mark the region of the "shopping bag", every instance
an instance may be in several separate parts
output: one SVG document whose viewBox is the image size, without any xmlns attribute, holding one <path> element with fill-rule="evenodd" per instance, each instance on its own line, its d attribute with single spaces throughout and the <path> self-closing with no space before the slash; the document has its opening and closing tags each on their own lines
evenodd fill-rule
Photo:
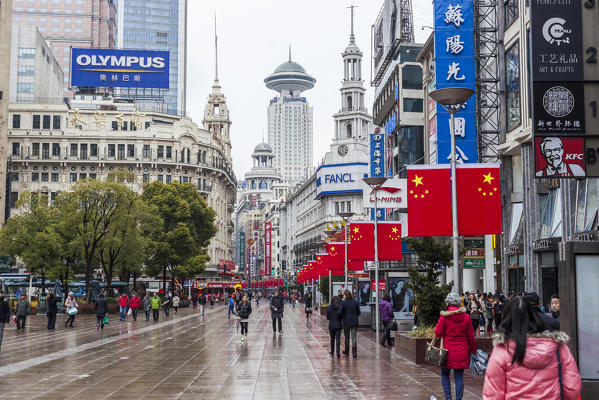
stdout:
<svg viewBox="0 0 599 400">
<path fill-rule="evenodd" d="M 483 374 L 486 370 L 488 362 L 489 355 L 483 351 L 479 349 L 476 353 L 471 356 L 470 365 L 470 369 L 473 376 L 480 375 L 478 374 Z"/>
<path fill-rule="evenodd" d="M 67 310 L 67 311 L 70 316 L 74 315 L 78 313 L 78 309 L 76 307 L 72 307 Z"/>
<path fill-rule="evenodd" d="M 109 323 L 109 318 L 108 316 L 104 316 L 102 322 L 103 325 L 108 325 Z"/>
<path fill-rule="evenodd" d="M 132 315 L 132 310 L 133 309 L 129 308 L 127 314 L 128 315 Z"/>
<path fill-rule="evenodd" d="M 434 347 L 437 337 L 434 337 L 431 342 L 427 344 L 425 355 L 425 361 L 433 365 L 440 367 L 444 367 L 447 362 L 448 351 L 443 346 L 443 338 L 441 338 L 440 347 Z"/>
<path fill-rule="evenodd" d="M 391 321 L 390 327 L 390 331 L 398 331 L 398 326 L 397 321 L 393 320 L 394 321 Z"/>
</svg>

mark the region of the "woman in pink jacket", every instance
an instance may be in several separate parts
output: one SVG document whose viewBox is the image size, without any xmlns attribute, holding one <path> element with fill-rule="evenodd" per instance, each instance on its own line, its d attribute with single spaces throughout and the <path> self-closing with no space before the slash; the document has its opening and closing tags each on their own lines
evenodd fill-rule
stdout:
<svg viewBox="0 0 599 400">
<path fill-rule="evenodd" d="M 567 345 L 568 335 L 560 331 L 548 332 L 544 321 L 534 309 L 521 297 L 513 297 L 503 311 L 503 321 L 493 339 L 494 346 L 486 372 L 483 391 L 483 400 L 531 400 L 535 399 L 552 400 L 577 400 L 581 387 L 581 381 L 577 366 Z M 561 377 L 559 371 L 561 363 Z"/>
</svg>

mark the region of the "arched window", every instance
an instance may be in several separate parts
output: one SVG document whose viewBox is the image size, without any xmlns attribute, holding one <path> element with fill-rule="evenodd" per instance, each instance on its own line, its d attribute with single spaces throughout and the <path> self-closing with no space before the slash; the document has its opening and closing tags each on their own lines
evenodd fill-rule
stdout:
<svg viewBox="0 0 599 400">
<path fill-rule="evenodd" d="M 190 149 L 188 148 L 186 149 L 187 157 L 187 163 L 190 163 L 191 161 L 190 153 Z"/>
<path fill-rule="evenodd" d="M 219 104 L 215 104 L 214 107 L 214 115 L 219 115 L 220 113 L 220 108 Z"/>
<path fill-rule="evenodd" d="M 251 180 L 251 188 L 252 190 L 256 189 L 256 184 L 255 180 Z"/>
<path fill-rule="evenodd" d="M 265 179 L 261 179 L 259 185 L 259 189 L 267 189 L 267 183 Z"/>
<path fill-rule="evenodd" d="M 351 124 L 347 124 L 346 127 L 346 138 L 352 138 L 352 128 Z"/>
<path fill-rule="evenodd" d="M 353 108 L 352 100 L 352 96 L 350 95 L 348 95 L 346 101 L 347 99 L 347 107 L 349 111 L 350 109 L 350 112 Z"/>
</svg>

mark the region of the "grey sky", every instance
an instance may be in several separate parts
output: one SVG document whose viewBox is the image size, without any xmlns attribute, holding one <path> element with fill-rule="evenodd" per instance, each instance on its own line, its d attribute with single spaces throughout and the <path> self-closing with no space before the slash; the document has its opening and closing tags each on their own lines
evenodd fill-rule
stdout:
<svg viewBox="0 0 599 400">
<path fill-rule="evenodd" d="M 350 26 L 349 0 L 304 0 L 300 1 L 282 0 L 188 0 L 188 64 L 187 109 L 194 121 L 201 125 L 206 99 L 214 80 L 214 12 L 217 14 L 219 53 L 219 79 L 229 107 L 233 124 L 231 128 L 233 163 L 238 180 L 251 168 L 250 155 L 255 145 L 262 141 L 263 132 L 266 137 L 268 102 L 276 93 L 265 87 L 263 79 L 288 58 L 288 45 L 292 45 L 292 59 L 302 65 L 317 81 L 314 88 L 304 93 L 314 110 L 314 161 L 319 163 L 327 150 L 334 134 L 332 116 L 340 107 L 339 89 L 342 76 L 342 64 L 341 53 L 348 43 Z M 370 113 L 374 90 L 370 86 L 370 29 L 383 4 L 383 0 L 356 0 L 355 32 L 357 44 L 364 54 L 363 65 L 365 85 L 368 89 L 366 103 Z M 424 25 L 432 25 L 432 1 L 413 0 L 416 41 L 423 44 L 430 33 L 430 29 L 420 29 Z"/>
</svg>

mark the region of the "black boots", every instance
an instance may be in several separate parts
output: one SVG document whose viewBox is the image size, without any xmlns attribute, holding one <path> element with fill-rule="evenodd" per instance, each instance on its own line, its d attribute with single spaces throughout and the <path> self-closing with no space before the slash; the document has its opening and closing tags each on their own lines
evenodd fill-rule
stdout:
<svg viewBox="0 0 599 400">
<path fill-rule="evenodd" d="M 349 352 L 347 349 L 343 351 L 343 355 L 345 356 L 349 356 Z"/>
<path fill-rule="evenodd" d="M 357 358 L 357 347 L 352 347 L 352 352 L 353 358 Z"/>
</svg>

